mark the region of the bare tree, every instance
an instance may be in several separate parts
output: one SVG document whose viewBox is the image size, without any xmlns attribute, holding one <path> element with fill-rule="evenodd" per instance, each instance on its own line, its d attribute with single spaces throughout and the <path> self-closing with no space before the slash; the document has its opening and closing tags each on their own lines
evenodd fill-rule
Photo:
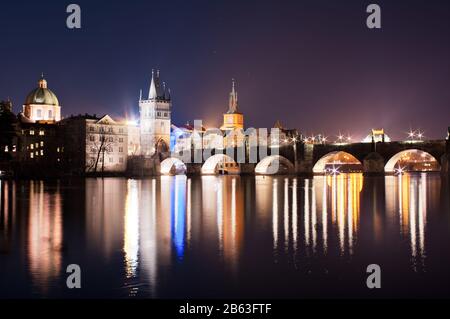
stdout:
<svg viewBox="0 0 450 319">
<path fill-rule="evenodd" d="M 114 138 L 111 136 L 112 137 L 106 136 L 108 135 L 103 132 L 102 131 L 99 137 L 99 141 L 95 140 L 94 144 L 93 149 L 96 154 L 96 157 L 93 163 L 89 163 L 88 169 L 87 170 L 91 172 L 97 172 L 98 170 L 98 164 L 101 158 L 101 172 L 104 173 L 105 165 L 105 154 L 108 154 L 112 152 L 111 148 L 112 148 L 113 143 L 110 139 Z"/>
</svg>

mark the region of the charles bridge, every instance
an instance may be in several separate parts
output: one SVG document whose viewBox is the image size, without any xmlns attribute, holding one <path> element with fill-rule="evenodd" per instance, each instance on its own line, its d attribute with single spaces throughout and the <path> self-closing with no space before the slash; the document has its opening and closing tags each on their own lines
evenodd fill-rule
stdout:
<svg viewBox="0 0 450 319">
<path fill-rule="evenodd" d="M 310 144 L 299 141 L 281 144 L 277 149 L 269 147 L 261 152 L 259 147 L 235 147 L 230 156 L 219 150 L 191 150 L 189 160 L 176 154 L 162 156 L 153 166 L 153 175 L 174 175 L 178 174 L 199 175 L 232 174 L 250 174 L 273 175 L 282 174 L 315 175 L 325 174 L 327 165 L 331 163 L 333 156 L 343 155 L 354 160 L 360 167 L 358 171 L 368 175 L 394 174 L 397 162 L 406 154 L 413 153 L 429 157 L 435 160 L 440 171 L 445 174 L 449 174 L 449 139 L 444 140 L 371 142 L 367 143 L 342 143 Z M 245 162 L 238 160 L 240 154 L 245 156 Z M 208 156 L 202 156 L 202 152 L 208 154 Z"/>
</svg>

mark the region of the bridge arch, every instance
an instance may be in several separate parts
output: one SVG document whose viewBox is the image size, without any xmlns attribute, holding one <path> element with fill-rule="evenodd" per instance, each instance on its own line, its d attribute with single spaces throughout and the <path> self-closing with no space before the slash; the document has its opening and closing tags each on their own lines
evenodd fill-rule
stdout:
<svg viewBox="0 0 450 319">
<path fill-rule="evenodd" d="M 346 170 L 352 172 L 356 171 L 361 172 L 363 171 L 363 167 L 361 162 L 357 158 L 351 154 L 344 151 L 334 151 L 325 155 L 318 160 L 315 164 L 313 168 L 313 174 L 325 174 L 329 165 L 335 165 L 340 167 L 345 166 Z"/>
<path fill-rule="evenodd" d="M 387 162 L 385 166 L 385 173 L 395 173 L 397 168 L 401 168 L 406 171 L 439 171 L 441 168 L 438 160 L 434 156 L 427 152 L 422 150 L 416 149 L 408 149 L 399 152 L 390 158 Z"/>
<path fill-rule="evenodd" d="M 255 169 L 255 173 L 261 175 L 287 174 L 296 172 L 294 166 L 289 160 L 282 156 L 278 155 L 273 155 L 264 158 L 256 165 Z"/>
<path fill-rule="evenodd" d="M 173 157 L 169 157 L 161 162 L 160 167 L 160 173 L 163 175 L 182 175 L 186 174 L 187 168 L 185 164 L 180 159 Z"/>
<path fill-rule="evenodd" d="M 240 171 L 239 166 L 230 156 L 223 154 L 217 154 L 208 158 L 203 165 L 201 171 L 203 175 L 229 174 L 238 174 Z"/>
</svg>

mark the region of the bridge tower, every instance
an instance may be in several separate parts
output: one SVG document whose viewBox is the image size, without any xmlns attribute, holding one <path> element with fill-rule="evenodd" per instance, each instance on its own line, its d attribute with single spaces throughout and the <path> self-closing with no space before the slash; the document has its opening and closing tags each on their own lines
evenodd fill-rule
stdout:
<svg viewBox="0 0 450 319">
<path fill-rule="evenodd" d="M 147 157 L 157 153 L 164 153 L 169 151 L 170 142 L 171 116 L 172 101 L 170 91 L 163 82 L 161 86 L 159 69 L 156 73 L 152 70 L 152 77 L 147 100 L 142 98 L 142 90 L 141 92 L 139 101 L 140 119 L 140 132 L 141 154 Z"/>
</svg>

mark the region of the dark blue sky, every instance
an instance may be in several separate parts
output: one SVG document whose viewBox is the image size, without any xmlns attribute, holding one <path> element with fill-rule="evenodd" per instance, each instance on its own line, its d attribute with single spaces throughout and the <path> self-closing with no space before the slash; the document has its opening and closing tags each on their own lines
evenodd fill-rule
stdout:
<svg viewBox="0 0 450 319">
<path fill-rule="evenodd" d="M 147 93 L 152 68 L 160 68 L 162 77 L 173 91 L 173 123 L 182 124 L 188 120 L 203 119 L 210 126 L 219 124 L 226 109 L 232 78 L 236 78 L 241 110 L 245 115 L 246 126 L 269 127 L 279 118 L 287 127 L 297 128 L 306 134 L 323 132 L 333 137 L 340 131 L 362 138 L 371 127 L 384 127 L 394 138 L 401 138 L 410 127 L 423 129 L 428 137 L 443 138 L 450 123 L 450 3 L 446 1 L 372 1 L 338 0 L 285 1 L 281 0 L 235 1 L 166 0 L 154 1 L 54 1 L 9 1 L 0 3 L 0 37 L 1 55 L 0 100 L 10 96 L 18 112 L 29 90 L 35 87 L 41 71 L 45 72 L 50 88 L 58 95 L 64 116 L 86 112 L 119 116 L 136 111 L 140 88 Z M 382 8 L 382 30 L 369 30 L 365 25 L 366 5 L 377 2 Z M 77 2 L 82 8 L 82 30 L 66 29 L 66 5 Z"/>
</svg>

